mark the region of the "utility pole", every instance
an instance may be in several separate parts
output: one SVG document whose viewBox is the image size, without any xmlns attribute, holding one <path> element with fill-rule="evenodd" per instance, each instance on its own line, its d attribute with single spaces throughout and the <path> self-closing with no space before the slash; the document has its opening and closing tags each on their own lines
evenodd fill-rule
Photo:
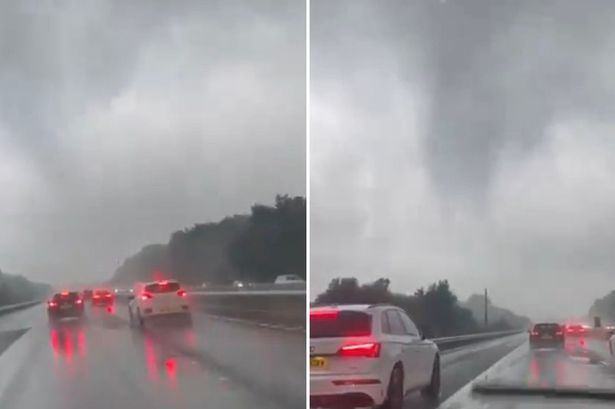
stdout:
<svg viewBox="0 0 615 409">
<path fill-rule="evenodd" d="M 486 329 L 488 326 L 488 297 L 487 288 L 485 288 L 484 293 L 484 325 Z"/>
</svg>

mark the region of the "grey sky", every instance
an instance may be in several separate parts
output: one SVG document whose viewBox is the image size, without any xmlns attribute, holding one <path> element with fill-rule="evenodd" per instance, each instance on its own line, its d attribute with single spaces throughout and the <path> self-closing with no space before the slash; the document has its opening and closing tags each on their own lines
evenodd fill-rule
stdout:
<svg viewBox="0 0 615 409">
<path fill-rule="evenodd" d="M 321 292 L 333 276 L 356 276 L 364 282 L 388 275 L 395 291 L 406 292 L 447 277 L 461 299 L 488 287 L 495 303 L 535 318 L 565 318 L 585 313 L 594 299 L 615 289 L 615 115 L 615 4 L 611 1 L 493 1 L 483 0 L 415 1 L 312 0 L 311 261 L 312 292 Z"/>
<path fill-rule="evenodd" d="M 5 271 L 48 282 L 107 279 L 121 260 L 150 242 L 165 242 L 174 230 L 237 213 L 246 213 L 253 202 L 272 203 L 275 193 L 305 194 L 305 5 L 303 1 L 124 1 L 1 2 L 0 13 L 0 183 L 2 195 L 0 213 L 0 267 Z"/>
</svg>

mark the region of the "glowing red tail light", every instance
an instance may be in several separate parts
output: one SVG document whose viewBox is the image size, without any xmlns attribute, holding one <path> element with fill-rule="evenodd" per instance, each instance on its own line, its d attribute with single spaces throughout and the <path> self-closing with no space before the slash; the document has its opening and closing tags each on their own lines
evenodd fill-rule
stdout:
<svg viewBox="0 0 615 409">
<path fill-rule="evenodd" d="M 185 297 L 187 294 L 185 290 L 181 289 L 177 291 L 177 295 L 181 297 Z"/>
<path fill-rule="evenodd" d="M 345 345 L 339 349 L 338 355 L 345 357 L 359 357 L 374 358 L 379 357 L 381 344 L 374 342 L 367 342 L 369 343 Z"/>
<path fill-rule="evenodd" d="M 148 300 L 153 298 L 153 296 L 149 293 L 142 293 L 140 297 L 142 301 Z"/>
<path fill-rule="evenodd" d="M 310 320 L 315 319 L 321 319 L 325 320 L 332 319 L 336 319 L 338 315 L 339 311 L 340 310 L 313 310 L 315 311 L 310 311 Z"/>
<path fill-rule="evenodd" d="M 101 297 L 98 295 L 93 295 L 93 299 L 98 299 Z"/>
<path fill-rule="evenodd" d="M 105 295 L 106 298 L 111 298 L 112 296 L 112 294 L 110 293 L 108 293 L 106 294 Z"/>
<path fill-rule="evenodd" d="M 536 331 L 531 331 L 531 336 L 537 336 L 540 334 Z"/>
<path fill-rule="evenodd" d="M 48 306 L 51 307 L 56 307 L 57 305 L 57 303 L 51 300 L 49 301 L 48 302 Z"/>
<path fill-rule="evenodd" d="M 75 300 L 75 304 L 82 304 L 83 300 L 79 298 Z"/>
</svg>

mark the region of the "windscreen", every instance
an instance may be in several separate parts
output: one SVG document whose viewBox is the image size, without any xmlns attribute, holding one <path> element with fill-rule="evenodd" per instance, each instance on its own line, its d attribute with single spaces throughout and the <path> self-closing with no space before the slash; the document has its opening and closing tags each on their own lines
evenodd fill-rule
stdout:
<svg viewBox="0 0 615 409">
<path fill-rule="evenodd" d="M 367 336 L 371 335 L 371 316 L 363 312 L 355 311 L 340 311 L 329 313 L 318 313 L 310 314 L 310 338 L 330 338 L 354 336 Z"/>
<path fill-rule="evenodd" d="M 180 287 L 177 282 L 168 282 L 166 283 L 160 283 L 150 284 L 145 286 L 145 291 L 151 293 L 167 293 L 179 291 Z"/>
</svg>

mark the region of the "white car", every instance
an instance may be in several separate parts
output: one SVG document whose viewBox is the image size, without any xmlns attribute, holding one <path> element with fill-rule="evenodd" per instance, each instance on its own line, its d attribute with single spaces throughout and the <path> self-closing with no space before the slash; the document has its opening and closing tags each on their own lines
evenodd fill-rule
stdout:
<svg viewBox="0 0 615 409">
<path fill-rule="evenodd" d="M 304 284 L 306 282 L 302 278 L 297 275 L 292 274 L 289 274 L 285 275 L 281 275 L 276 278 L 274 282 L 274 284 L 300 284 L 300 283 Z"/>
<path fill-rule="evenodd" d="M 402 409 L 404 396 L 411 391 L 420 390 L 425 398 L 438 400 L 440 392 L 440 361 L 438 347 L 431 341 L 424 339 L 413 322 L 402 309 L 389 305 L 348 305 L 344 306 L 314 307 L 310 309 L 310 407 L 384 407 L 390 409 Z"/>
<path fill-rule="evenodd" d="M 171 280 L 164 280 L 146 283 L 140 283 L 136 285 L 128 305 L 130 321 L 142 326 L 147 319 L 155 316 L 175 314 L 181 315 L 189 321 L 191 317 L 186 291 L 182 289 L 177 281 Z"/>
</svg>

